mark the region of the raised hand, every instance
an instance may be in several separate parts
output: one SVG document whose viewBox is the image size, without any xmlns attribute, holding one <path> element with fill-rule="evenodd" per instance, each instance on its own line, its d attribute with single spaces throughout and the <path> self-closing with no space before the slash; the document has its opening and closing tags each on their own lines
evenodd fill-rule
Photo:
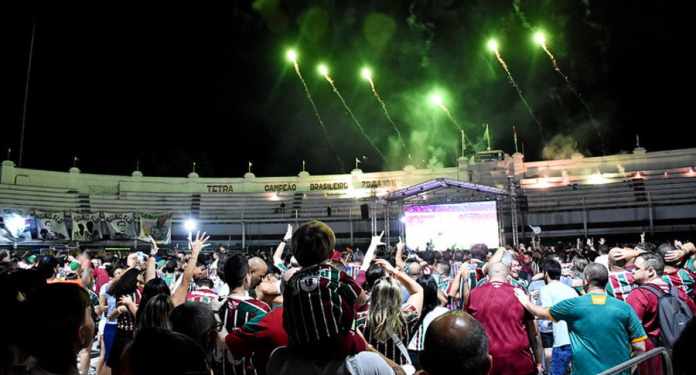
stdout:
<svg viewBox="0 0 696 375">
<path fill-rule="evenodd" d="M 371 240 L 370 247 L 375 247 L 380 245 L 384 245 L 383 241 L 382 243 L 382 238 L 384 234 L 384 231 L 382 231 L 379 235 L 373 236 L 372 236 Z"/>
<path fill-rule="evenodd" d="M 393 274 L 396 270 L 390 263 L 383 259 L 378 259 L 374 261 L 374 265 L 375 264 L 382 268 L 389 274 Z"/>
<path fill-rule="evenodd" d="M 199 253 L 202 249 L 203 247 L 207 245 L 206 243 L 209 238 L 209 235 L 208 237 L 204 231 L 201 235 L 201 233 L 197 231 L 195 239 L 191 244 L 192 253 Z"/>
<path fill-rule="evenodd" d="M 157 254 L 158 250 L 159 250 L 155 239 L 150 235 L 147 236 L 147 241 L 150 242 L 151 246 L 150 255 L 153 256 Z"/>
<path fill-rule="evenodd" d="M 283 239 L 286 241 L 290 240 L 292 238 L 293 230 L 292 225 L 288 223 L 287 230 Z"/>
</svg>

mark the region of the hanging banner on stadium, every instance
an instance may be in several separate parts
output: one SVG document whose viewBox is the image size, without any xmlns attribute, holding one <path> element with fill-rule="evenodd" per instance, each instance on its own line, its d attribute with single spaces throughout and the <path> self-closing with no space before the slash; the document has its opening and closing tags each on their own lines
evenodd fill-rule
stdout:
<svg viewBox="0 0 696 375">
<path fill-rule="evenodd" d="M 102 239 L 102 229 L 101 227 L 102 219 L 99 214 L 84 214 L 72 213 L 72 240 L 77 241 L 93 241 Z"/>
<path fill-rule="evenodd" d="M 168 244 L 171 240 L 172 214 L 140 214 L 139 219 L 140 226 L 139 239 L 145 241 L 149 235 L 158 243 L 164 244 Z"/>
<path fill-rule="evenodd" d="M 28 216 L 26 211 L 18 209 L 0 209 L 0 242 L 9 242 L 13 243 L 18 242 L 27 241 L 32 239 L 30 229 L 32 218 Z"/>
<path fill-rule="evenodd" d="M 35 217 L 37 226 L 36 237 L 41 240 L 47 240 L 51 241 L 56 240 L 69 240 L 69 236 L 65 218 L 65 212 L 34 211 L 33 216 Z"/>
<path fill-rule="evenodd" d="M 131 213 L 104 213 L 104 219 L 108 234 L 111 240 L 132 240 L 137 238 L 135 214 Z"/>
</svg>

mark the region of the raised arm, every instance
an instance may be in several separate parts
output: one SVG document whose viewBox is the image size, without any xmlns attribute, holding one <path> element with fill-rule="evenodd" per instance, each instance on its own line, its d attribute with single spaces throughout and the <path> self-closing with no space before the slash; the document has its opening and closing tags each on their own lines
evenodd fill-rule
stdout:
<svg viewBox="0 0 696 375">
<path fill-rule="evenodd" d="M 386 271 L 390 275 L 396 279 L 406 288 L 410 295 L 407 303 L 413 306 L 416 310 L 418 315 L 421 314 L 424 296 L 423 288 L 417 282 L 402 271 L 395 268 L 384 259 L 379 259 L 374 262 Z"/>
<path fill-rule="evenodd" d="M 191 244 L 192 252 L 183 274 L 181 283 L 172 296 L 172 301 L 175 307 L 185 302 L 188 291 L 196 266 L 199 254 L 209 237 L 204 233 L 201 235 L 199 231 L 196 235 L 196 239 Z"/>
<path fill-rule="evenodd" d="M 283 263 L 282 255 L 285 248 L 287 244 L 287 242 L 291 240 L 293 231 L 292 229 L 292 225 L 288 224 L 286 233 L 282 241 L 278 245 L 275 250 L 273 254 L 273 264 L 275 265 Z"/>
<path fill-rule="evenodd" d="M 401 236 L 400 235 L 399 240 L 399 241 L 396 245 L 395 262 L 396 268 L 400 270 L 404 270 L 405 264 L 403 260 L 403 251 L 405 247 L 405 243 L 402 240 Z"/>
<path fill-rule="evenodd" d="M 152 279 L 156 278 L 156 264 L 155 259 L 159 249 L 157 245 L 155 239 L 148 235 L 148 240 L 151 244 L 150 257 L 148 258 L 146 263 L 145 280 L 146 283 Z"/>
<path fill-rule="evenodd" d="M 361 268 L 362 271 L 367 271 L 374 257 L 374 253 L 376 249 L 379 245 L 384 245 L 382 238 L 384 234 L 383 230 L 380 235 L 372 236 L 370 244 L 365 254 Z"/>
</svg>

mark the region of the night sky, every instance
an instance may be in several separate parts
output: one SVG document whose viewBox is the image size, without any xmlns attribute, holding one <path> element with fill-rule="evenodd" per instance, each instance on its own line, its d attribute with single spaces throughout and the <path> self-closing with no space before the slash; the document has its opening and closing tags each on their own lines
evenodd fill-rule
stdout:
<svg viewBox="0 0 696 375">
<path fill-rule="evenodd" d="M 75 154 L 84 173 L 130 174 L 138 159 L 145 176 L 186 176 L 195 160 L 200 176 L 241 177 L 251 159 L 257 176 L 296 175 L 304 159 L 312 174 L 348 172 L 355 157 L 361 157 L 364 171 L 401 169 L 407 160 L 368 85 L 358 78 L 359 67 L 368 63 L 374 71 L 374 81 L 402 133 L 417 166 L 454 165 L 459 148 L 457 131 L 442 112 L 427 105 L 425 98 L 435 88 L 446 92 L 446 105 L 474 142 L 480 144 L 484 122 L 489 124 L 495 147 L 513 153 L 512 128 L 515 124 L 528 161 L 542 159 L 544 146 L 552 143 L 596 156 L 604 151 L 586 110 L 554 71 L 545 53 L 530 42 L 531 32 L 542 27 L 548 34 L 550 51 L 592 109 L 609 154 L 632 150 L 637 132 L 648 151 L 693 147 L 695 142 L 685 135 L 693 123 L 693 93 L 691 11 L 684 2 L 572 0 L 516 1 L 454 1 L 438 0 L 346 1 L 259 0 L 229 2 L 223 7 L 98 8 L 38 5 L 6 15 L 2 28 L 4 102 L 0 109 L 2 154 L 11 146 L 16 161 L 32 22 L 37 24 L 28 105 L 24 167 L 67 171 Z M 341 170 L 332 149 L 327 145 L 297 77 L 284 57 L 286 47 L 298 48 L 300 66 L 329 131 L 331 143 L 346 164 Z M 326 62 L 339 89 L 370 136 L 387 157 L 383 162 L 356 129 L 326 81 L 316 73 L 316 63 Z M 500 41 L 502 55 L 541 122 L 543 138 L 494 57 L 485 48 L 485 41 L 494 35 Z"/>
</svg>

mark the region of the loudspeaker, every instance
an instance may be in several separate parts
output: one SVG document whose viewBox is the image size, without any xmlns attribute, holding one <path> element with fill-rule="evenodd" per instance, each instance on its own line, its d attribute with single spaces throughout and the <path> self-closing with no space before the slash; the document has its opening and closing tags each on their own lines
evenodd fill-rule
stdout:
<svg viewBox="0 0 696 375">
<path fill-rule="evenodd" d="M 365 219 L 369 219 L 369 208 L 368 204 L 363 204 L 360 206 L 361 212 L 361 218 L 367 220 Z"/>
</svg>

